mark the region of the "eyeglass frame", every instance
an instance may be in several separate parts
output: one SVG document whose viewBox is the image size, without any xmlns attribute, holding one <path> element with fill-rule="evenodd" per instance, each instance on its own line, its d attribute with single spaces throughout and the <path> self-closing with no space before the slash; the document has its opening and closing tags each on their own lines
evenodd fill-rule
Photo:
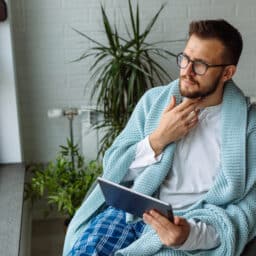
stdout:
<svg viewBox="0 0 256 256">
<path fill-rule="evenodd" d="M 217 67 L 223 67 L 233 65 L 235 64 L 209 64 L 201 60 L 191 60 L 190 57 L 182 52 L 180 52 L 180 53 L 176 55 L 176 60 L 177 64 L 180 69 L 186 69 L 190 62 L 192 63 L 192 71 L 197 75 L 202 76 L 207 72 L 208 68 Z M 195 62 L 198 63 L 205 65 L 206 68 L 204 73 L 201 74 L 196 72 L 195 69 L 194 65 Z M 187 58 L 188 62 L 186 66 L 185 67 L 181 67 L 179 64 L 179 57 L 182 56 L 186 58 Z"/>
</svg>

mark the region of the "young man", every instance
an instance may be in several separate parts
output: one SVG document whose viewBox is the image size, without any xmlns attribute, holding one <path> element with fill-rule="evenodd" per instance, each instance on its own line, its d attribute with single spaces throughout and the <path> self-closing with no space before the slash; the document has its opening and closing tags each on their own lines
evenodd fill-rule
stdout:
<svg viewBox="0 0 256 256">
<path fill-rule="evenodd" d="M 133 189 L 148 195 L 158 196 L 162 200 L 172 204 L 175 216 L 173 223 L 153 210 L 143 215 L 143 220 L 133 218 L 122 211 L 112 208 L 102 209 L 104 199 L 98 185 L 77 212 L 68 229 L 63 255 L 130 255 L 134 256 L 157 255 L 218 255 L 240 255 L 246 243 L 256 235 L 256 228 L 254 215 L 256 208 L 256 108 L 251 105 L 231 79 L 235 73 L 242 48 L 242 39 L 240 33 L 232 26 L 224 20 L 204 20 L 190 23 L 188 42 L 183 52 L 177 55 L 177 63 L 180 69 L 180 78 L 169 85 L 150 89 L 142 98 L 137 105 L 127 125 L 104 156 L 104 177 L 117 183 L 127 180 L 134 180 Z"/>
</svg>

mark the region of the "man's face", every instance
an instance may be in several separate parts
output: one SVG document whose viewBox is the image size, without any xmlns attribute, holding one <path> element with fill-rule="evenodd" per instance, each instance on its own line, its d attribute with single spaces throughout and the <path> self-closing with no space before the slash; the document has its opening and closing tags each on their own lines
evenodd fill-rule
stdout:
<svg viewBox="0 0 256 256">
<path fill-rule="evenodd" d="M 186 68 L 180 70 L 180 91 L 182 96 L 189 98 L 194 98 L 212 96 L 216 95 L 216 97 L 219 97 L 219 90 L 223 88 L 223 80 L 222 82 L 224 67 L 216 67 L 208 68 L 204 75 L 198 75 L 192 71 L 192 63 L 190 62 Z M 222 55 L 224 48 L 221 42 L 215 39 L 201 39 L 194 35 L 192 35 L 189 40 L 183 52 L 186 55 L 192 60 L 199 60 L 204 62 L 208 64 L 223 64 Z"/>
</svg>

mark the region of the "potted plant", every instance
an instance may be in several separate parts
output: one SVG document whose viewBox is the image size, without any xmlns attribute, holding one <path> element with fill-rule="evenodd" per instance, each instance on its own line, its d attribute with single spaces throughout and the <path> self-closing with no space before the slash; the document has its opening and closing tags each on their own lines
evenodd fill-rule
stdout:
<svg viewBox="0 0 256 256">
<path fill-rule="evenodd" d="M 124 26 L 126 31 L 127 39 L 120 35 L 115 25 L 111 25 L 108 17 L 102 5 L 101 10 L 104 28 L 108 43 L 105 45 L 93 39 L 87 35 L 75 29 L 74 30 L 82 36 L 93 43 L 95 46 L 85 51 L 76 61 L 87 60 L 89 57 L 94 59 L 93 63 L 90 68 L 91 76 L 88 83 L 92 84 L 91 98 L 96 97 L 98 110 L 103 113 L 104 118 L 95 125 L 94 128 L 104 128 L 104 135 L 100 141 L 101 145 L 99 150 L 99 154 L 103 154 L 124 127 L 130 116 L 136 104 L 145 91 L 159 83 L 163 84 L 172 79 L 168 73 L 155 59 L 167 60 L 171 57 L 176 56 L 175 54 L 158 46 L 161 42 L 150 43 L 145 42 L 164 7 L 163 5 L 151 20 L 143 31 L 140 29 L 140 21 L 139 6 L 137 6 L 135 14 L 130 0 L 129 1 L 129 12 L 131 28 L 129 29 L 124 19 Z"/>
<path fill-rule="evenodd" d="M 31 165 L 28 169 L 31 171 L 31 180 L 25 184 L 25 200 L 30 199 L 33 203 L 38 200 L 44 198 L 47 202 L 49 207 L 48 211 L 54 208 L 69 220 L 74 214 L 76 210 L 81 204 L 87 192 L 92 184 L 101 173 L 102 171 L 102 165 L 97 161 L 91 161 L 87 164 L 85 163 L 84 158 L 81 154 L 77 145 L 73 145 L 69 139 L 67 139 L 67 146 L 60 146 L 60 150 L 55 160 L 46 165 L 40 164 Z"/>
</svg>

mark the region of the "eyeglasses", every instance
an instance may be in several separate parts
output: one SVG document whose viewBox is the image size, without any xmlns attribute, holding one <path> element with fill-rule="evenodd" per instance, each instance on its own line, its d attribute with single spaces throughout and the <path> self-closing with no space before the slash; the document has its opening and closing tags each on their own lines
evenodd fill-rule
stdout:
<svg viewBox="0 0 256 256">
<path fill-rule="evenodd" d="M 231 65 L 234 65 L 232 64 L 215 64 L 217 65 L 212 64 L 208 64 L 203 61 L 199 60 L 191 60 L 190 57 L 183 53 L 179 53 L 176 57 L 178 67 L 182 69 L 185 69 L 191 61 L 192 65 L 192 69 L 195 74 L 200 75 L 204 75 L 208 69 L 208 68 L 217 67 L 223 67 Z"/>
</svg>

